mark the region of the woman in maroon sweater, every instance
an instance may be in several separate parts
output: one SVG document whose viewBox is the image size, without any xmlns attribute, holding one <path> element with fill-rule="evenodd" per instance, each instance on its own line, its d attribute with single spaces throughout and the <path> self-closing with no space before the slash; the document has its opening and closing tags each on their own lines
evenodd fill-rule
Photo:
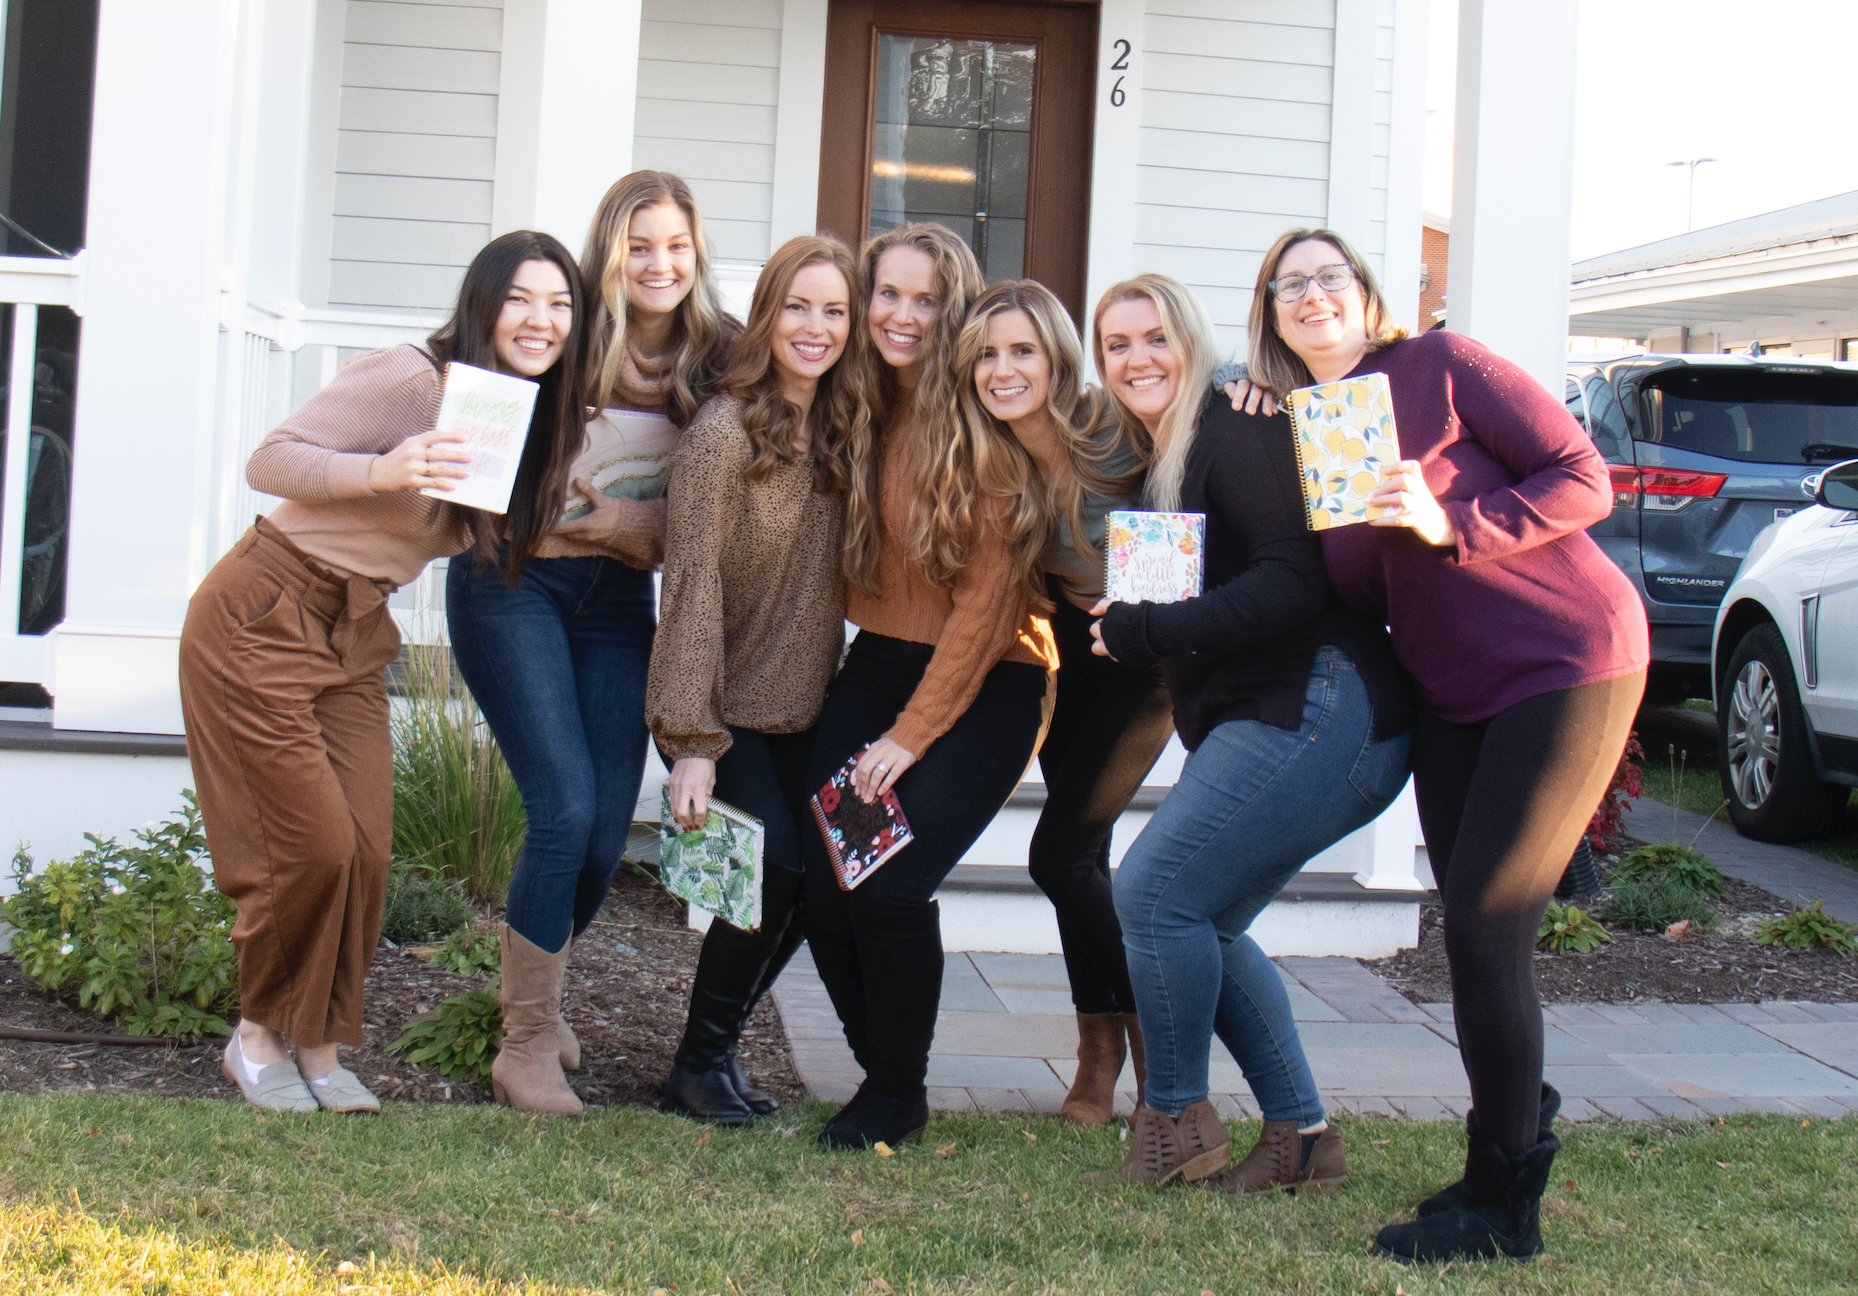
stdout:
<svg viewBox="0 0 1858 1296">
<path fill-rule="evenodd" d="M 1321 534 L 1331 582 L 1346 604 L 1387 621 L 1397 657 L 1414 678 L 1421 707 L 1411 754 L 1421 820 L 1443 905 L 1460 1051 L 1473 1091 L 1464 1179 L 1421 1203 L 1416 1221 L 1381 1229 L 1375 1251 L 1406 1263 L 1492 1255 L 1529 1256 L 1542 1250 L 1537 1208 L 1558 1143 L 1550 1128 L 1560 1097 L 1542 1081 L 1543 1030 L 1531 959 L 1541 914 L 1622 753 L 1643 687 L 1649 632 L 1633 587 L 1584 531 L 1612 507 L 1607 465 L 1560 401 L 1518 367 L 1464 336 L 1437 331 L 1408 339 L 1395 325 L 1364 264 L 1340 236 L 1301 228 L 1282 235 L 1263 260 L 1250 317 L 1250 381 L 1274 392 L 1380 371 L 1389 379 L 1402 457 L 1371 501 L 1397 507 L 1393 515 Z"/>
</svg>

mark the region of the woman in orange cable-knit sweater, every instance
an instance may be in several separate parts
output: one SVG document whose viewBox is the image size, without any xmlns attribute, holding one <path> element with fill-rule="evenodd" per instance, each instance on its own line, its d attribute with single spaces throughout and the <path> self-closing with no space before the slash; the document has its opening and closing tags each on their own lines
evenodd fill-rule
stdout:
<svg viewBox="0 0 1858 1296">
<path fill-rule="evenodd" d="M 805 911 L 809 946 L 867 1080 L 819 1136 L 823 1147 L 852 1148 L 913 1138 L 927 1123 L 925 1075 L 944 967 L 935 890 L 1011 794 L 1033 755 L 1055 651 L 1047 622 L 1037 616 L 1027 567 L 1013 558 L 1029 541 L 1014 506 L 1026 487 L 1022 458 L 958 417 L 955 349 L 968 305 L 984 284 L 973 255 L 958 237 L 940 225 L 911 224 L 874 238 L 861 255 L 859 290 L 868 302 L 869 333 L 858 357 L 875 430 L 848 445 L 850 476 L 846 523 L 847 617 L 860 628 L 821 715 L 810 783 L 816 788 L 860 749 L 853 790 L 870 801 L 894 786 L 915 839 L 850 892 L 840 890 L 820 837 L 806 835 Z"/>
</svg>

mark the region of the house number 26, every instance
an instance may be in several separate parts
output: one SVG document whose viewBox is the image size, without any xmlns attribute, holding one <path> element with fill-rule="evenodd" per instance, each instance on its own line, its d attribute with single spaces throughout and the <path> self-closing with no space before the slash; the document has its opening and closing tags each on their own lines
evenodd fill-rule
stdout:
<svg viewBox="0 0 1858 1296">
<path fill-rule="evenodd" d="M 1109 65 L 1112 71 L 1127 71 L 1129 67 L 1129 60 L 1132 50 L 1130 42 L 1124 39 L 1118 39 L 1112 42 L 1112 48 L 1119 50 L 1118 57 Z M 1115 107 L 1122 107 L 1127 100 L 1123 87 L 1124 77 L 1119 76 L 1115 80 L 1109 95 L 1110 104 Z"/>
</svg>

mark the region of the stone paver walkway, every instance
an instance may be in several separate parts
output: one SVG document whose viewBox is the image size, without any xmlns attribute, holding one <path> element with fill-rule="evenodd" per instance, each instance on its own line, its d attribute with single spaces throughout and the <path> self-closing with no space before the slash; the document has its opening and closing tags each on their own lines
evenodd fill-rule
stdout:
<svg viewBox="0 0 1858 1296">
<path fill-rule="evenodd" d="M 1546 1009 L 1546 1075 L 1564 1094 L 1563 1117 L 1576 1120 L 1612 1117 L 1634 1120 L 1772 1111 L 1824 1118 L 1858 1112 L 1858 1004 L 1769 1003 L 1722 1005 L 1565 1005 Z M 1279 964 L 1319 1088 L 1331 1109 L 1422 1119 L 1451 1119 L 1464 1115 L 1469 1090 L 1456 1049 L 1450 1004 L 1414 1005 L 1351 958 L 1284 958 Z M 950 953 L 928 1078 L 930 1104 L 941 1110 L 1057 1111 L 1075 1069 L 1076 1028 L 1061 956 Z M 774 989 L 799 1073 L 811 1094 L 830 1101 L 848 1099 L 862 1077 L 807 951 L 802 949 Z M 1214 1102 L 1227 1117 L 1256 1119 L 1259 1111 L 1236 1063 L 1215 1039 L 1211 1069 Z M 1134 1109 L 1133 1075 L 1125 1068 L 1116 1109 L 1126 1115 Z"/>
<path fill-rule="evenodd" d="M 1690 845 L 1710 858 L 1725 873 L 1804 907 L 1817 898 L 1824 898 L 1824 912 L 1847 922 L 1858 923 L 1858 872 L 1798 848 L 1764 843 L 1745 838 L 1730 825 L 1644 798 L 1624 814 L 1625 831 L 1634 838 L 1653 843 L 1672 841 Z M 1647 774 L 1648 783 L 1659 776 L 1654 771 Z"/>
</svg>

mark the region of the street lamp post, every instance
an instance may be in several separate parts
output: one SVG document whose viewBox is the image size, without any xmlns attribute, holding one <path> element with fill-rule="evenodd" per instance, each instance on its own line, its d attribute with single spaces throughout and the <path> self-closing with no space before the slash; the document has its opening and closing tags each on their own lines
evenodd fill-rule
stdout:
<svg viewBox="0 0 1858 1296">
<path fill-rule="evenodd" d="M 1696 168 L 1700 165 L 1717 161 L 1709 156 L 1685 160 L 1672 161 L 1665 165 L 1672 167 L 1686 167 L 1688 176 L 1687 219 L 1687 233 L 1694 229 L 1694 185 Z"/>
</svg>

